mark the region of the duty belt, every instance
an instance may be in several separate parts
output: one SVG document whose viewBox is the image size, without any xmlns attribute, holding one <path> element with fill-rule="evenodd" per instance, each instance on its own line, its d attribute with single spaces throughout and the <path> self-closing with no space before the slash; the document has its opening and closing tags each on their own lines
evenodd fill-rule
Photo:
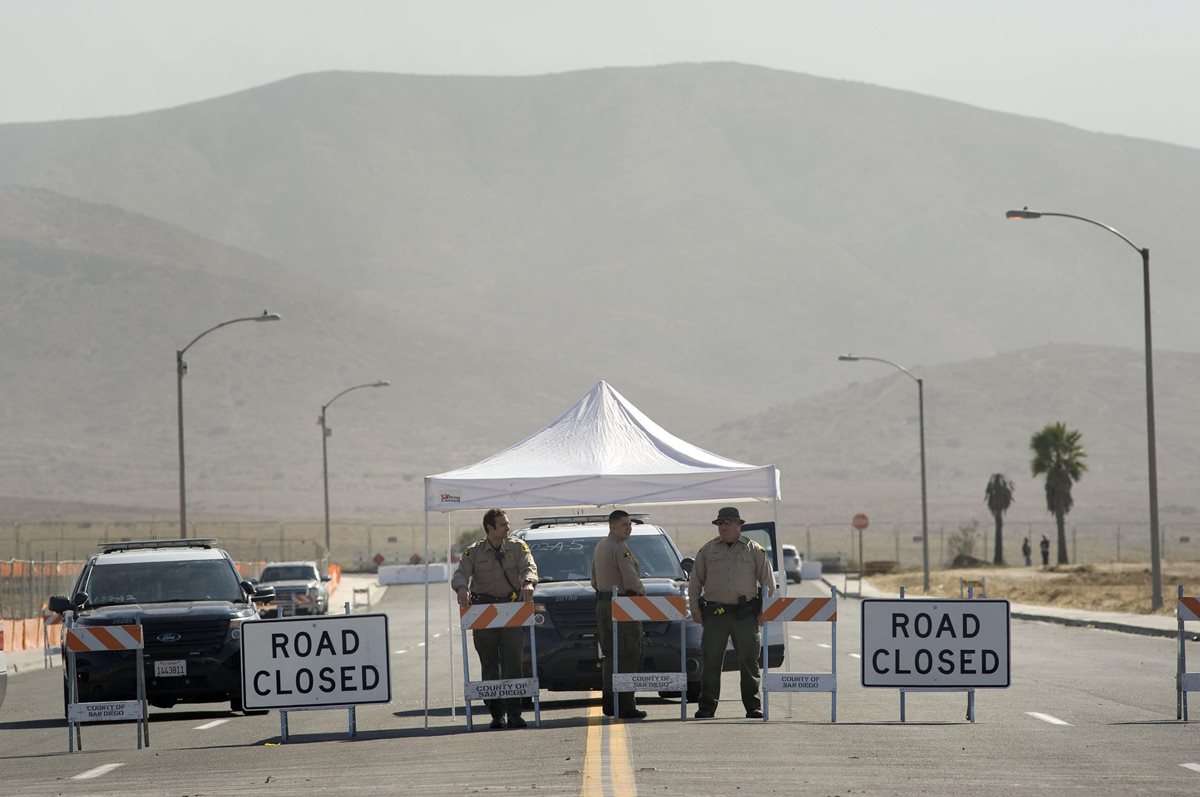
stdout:
<svg viewBox="0 0 1200 797">
<path fill-rule="evenodd" d="M 609 591 L 597 591 L 597 598 L 600 600 L 607 600 L 611 601 L 612 597 L 613 597 L 610 589 Z M 634 597 L 640 594 L 632 591 L 622 591 L 624 592 L 619 592 L 618 597 Z"/>
<path fill-rule="evenodd" d="M 519 597 L 514 593 L 508 596 L 500 597 L 484 594 L 471 592 L 470 596 L 472 604 L 485 604 L 494 603 L 515 602 Z"/>
</svg>

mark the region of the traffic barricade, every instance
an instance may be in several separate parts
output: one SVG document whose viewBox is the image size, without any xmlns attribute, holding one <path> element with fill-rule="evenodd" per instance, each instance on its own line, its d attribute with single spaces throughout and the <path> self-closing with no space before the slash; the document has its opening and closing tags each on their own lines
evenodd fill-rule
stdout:
<svg viewBox="0 0 1200 797">
<path fill-rule="evenodd" d="M 614 721 L 619 719 L 618 696 L 620 692 L 654 691 L 679 691 L 681 698 L 681 720 L 687 719 L 686 622 L 688 614 L 687 600 L 683 595 L 673 596 L 633 596 L 619 597 L 614 586 L 611 611 L 612 621 L 612 671 L 613 715 Z M 618 673 L 618 622 L 675 622 L 679 624 L 680 638 L 680 672 L 634 673 Z"/>
<path fill-rule="evenodd" d="M 1200 691 L 1200 672 L 1187 672 L 1186 665 L 1185 638 L 1185 622 L 1200 621 L 1200 596 L 1184 596 L 1184 586 L 1179 584 L 1177 597 L 1178 646 L 1177 669 L 1177 719 L 1188 720 L 1188 705 L 1187 692 L 1192 691 Z"/>
<path fill-rule="evenodd" d="M 370 587 L 354 587 L 352 590 L 352 595 L 351 608 L 354 609 L 364 605 L 368 610 L 371 608 Z M 360 602 L 360 595 L 364 600 Z"/>
<path fill-rule="evenodd" d="M 763 721 L 769 720 L 769 694 L 773 691 L 782 692 L 829 693 L 831 697 L 831 722 L 836 722 L 837 624 L 837 591 L 835 586 L 830 597 L 794 598 L 777 597 L 767 598 L 764 590 L 762 616 L 762 650 L 763 672 L 762 684 L 763 702 Z M 829 673 L 808 673 L 770 672 L 769 667 L 767 626 L 768 622 L 829 622 L 831 630 L 831 668 Z"/>
<path fill-rule="evenodd" d="M 474 604 L 460 608 L 461 647 L 463 656 L 464 698 L 468 730 L 473 730 L 473 724 L 471 704 L 472 700 L 484 700 L 533 697 L 535 711 L 535 727 L 540 727 L 540 689 L 538 680 L 536 638 L 533 628 L 529 630 L 532 677 L 470 682 L 467 632 L 493 629 L 530 627 L 543 621 L 535 612 L 533 602 L 498 603 Z"/>
<path fill-rule="evenodd" d="M 43 638 L 44 668 L 48 669 L 52 667 L 52 637 L 56 632 L 59 636 L 59 645 L 61 642 L 63 615 L 55 612 L 49 612 L 43 621 Z"/>
<path fill-rule="evenodd" d="M 138 624 L 101 626 L 72 626 L 65 631 L 64 642 L 67 653 L 69 696 L 67 711 L 69 753 L 82 749 L 80 726 L 83 722 L 136 720 L 137 750 L 149 745 L 148 720 L 144 670 L 142 625 Z M 76 653 L 103 652 L 119 652 L 136 650 L 136 699 L 131 701 L 112 701 L 97 703 L 78 703 Z"/>
<path fill-rule="evenodd" d="M 986 598 L 986 577 L 981 577 L 977 579 L 959 579 L 960 593 L 959 598 L 975 599 L 976 598 Z"/>
</svg>

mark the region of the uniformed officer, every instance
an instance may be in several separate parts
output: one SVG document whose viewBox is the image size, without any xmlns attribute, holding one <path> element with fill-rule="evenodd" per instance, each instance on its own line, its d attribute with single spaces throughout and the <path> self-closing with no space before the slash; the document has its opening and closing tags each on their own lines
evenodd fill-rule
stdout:
<svg viewBox="0 0 1200 797">
<path fill-rule="evenodd" d="M 632 520 L 628 512 L 615 509 L 608 517 L 609 535 L 598 543 L 593 554 L 591 583 L 597 594 L 596 613 L 602 657 L 603 713 L 612 717 L 613 709 L 612 680 L 613 669 L 612 632 L 612 590 L 615 585 L 620 596 L 645 595 L 645 590 L 640 577 L 640 565 L 627 544 L 632 532 Z M 643 650 L 642 626 L 640 622 L 618 622 L 617 629 L 619 651 L 616 658 L 621 672 L 637 672 L 641 670 Z M 618 699 L 619 707 L 618 716 L 623 719 L 643 719 L 647 713 L 637 709 L 634 692 L 620 692 Z"/>
<path fill-rule="evenodd" d="M 459 605 L 523 601 L 530 602 L 538 579 L 536 565 L 528 545 L 522 540 L 509 535 L 510 525 L 503 509 L 490 509 L 484 514 L 483 527 L 486 537 L 468 547 L 461 555 L 459 566 L 452 579 L 451 588 L 457 592 Z M 473 634 L 474 645 L 480 659 L 483 681 L 522 678 L 521 656 L 523 645 L 524 628 L 477 629 Z M 491 729 L 523 728 L 528 725 L 521 715 L 521 698 L 485 701 L 492 716 Z"/>
<path fill-rule="evenodd" d="M 702 618 L 703 630 L 702 644 L 703 662 L 701 691 L 696 718 L 713 718 L 719 699 L 722 668 L 727 643 L 731 635 L 740 673 L 741 697 L 748 718 L 762 718 L 760 650 L 761 587 L 766 586 L 769 594 L 774 595 L 775 584 L 768 556 L 762 545 L 741 536 L 742 519 L 736 507 L 722 507 L 712 523 L 718 527 L 718 537 L 704 544 L 697 553 L 690 579 L 689 598 L 693 618 Z"/>
</svg>

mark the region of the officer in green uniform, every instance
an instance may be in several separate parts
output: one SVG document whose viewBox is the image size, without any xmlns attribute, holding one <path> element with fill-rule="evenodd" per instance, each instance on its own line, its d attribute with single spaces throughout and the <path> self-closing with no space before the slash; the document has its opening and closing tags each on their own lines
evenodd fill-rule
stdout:
<svg viewBox="0 0 1200 797">
<path fill-rule="evenodd" d="M 528 545 L 522 540 L 509 535 L 509 521 L 502 509 L 490 509 L 484 514 L 483 525 L 485 537 L 467 548 L 461 555 L 459 566 L 451 581 L 451 588 L 457 593 L 459 606 L 467 606 L 478 603 L 530 602 L 538 579 L 536 565 Z M 473 642 L 480 659 L 483 681 L 522 678 L 521 656 L 523 647 L 524 628 L 519 627 L 477 630 L 473 632 Z M 521 698 L 485 701 L 493 718 L 490 725 L 491 729 L 523 728 L 528 725 L 521 715 Z"/>
<path fill-rule="evenodd" d="M 775 584 L 768 556 L 762 545 L 741 536 L 742 519 L 736 507 L 723 507 L 712 523 L 718 527 L 718 537 L 704 544 L 696 555 L 689 586 L 689 599 L 693 618 L 702 618 L 703 631 L 702 644 L 703 662 L 701 691 L 696 718 L 713 718 L 719 699 L 722 668 L 727 643 L 731 635 L 740 673 L 741 698 L 748 718 L 762 718 L 760 649 L 761 587 L 766 586 L 769 594 L 774 595 Z"/>
<path fill-rule="evenodd" d="M 645 595 L 645 590 L 640 578 L 640 565 L 626 544 L 632 533 L 632 518 L 624 510 L 615 510 L 608 516 L 609 534 L 596 545 L 593 555 L 591 584 L 597 593 L 596 613 L 600 645 L 602 653 L 603 713 L 612 717 L 613 709 L 612 680 L 613 671 L 612 630 L 612 590 L 615 585 L 620 596 Z M 641 622 L 617 622 L 619 672 L 640 672 L 643 653 L 643 636 Z M 620 692 L 618 699 L 619 707 L 618 716 L 623 719 L 643 719 L 647 713 L 637 709 L 634 692 Z"/>
</svg>

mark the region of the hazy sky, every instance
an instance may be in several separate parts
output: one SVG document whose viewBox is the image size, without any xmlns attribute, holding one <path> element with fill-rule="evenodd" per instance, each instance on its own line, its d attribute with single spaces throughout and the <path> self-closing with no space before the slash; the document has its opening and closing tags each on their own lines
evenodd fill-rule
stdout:
<svg viewBox="0 0 1200 797">
<path fill-rule="evenodd" d="M 734 61 L 909 90 L 992 109 L 1055 120 L 1089 130 L 1117 133 L 1200 147 L 1200 45 L 1200 3 L 1195 0 L 991 0 L 449 0 L 362 0 L 331 2 L 308 0 L 0 0 L 0 122 L 104 116 L 171 106 L 228 93 L 300 73 L 335 69 L 435 74 L 535 74 L 614 65 L 646 65 L 688 61 Z"/>
</svg>

